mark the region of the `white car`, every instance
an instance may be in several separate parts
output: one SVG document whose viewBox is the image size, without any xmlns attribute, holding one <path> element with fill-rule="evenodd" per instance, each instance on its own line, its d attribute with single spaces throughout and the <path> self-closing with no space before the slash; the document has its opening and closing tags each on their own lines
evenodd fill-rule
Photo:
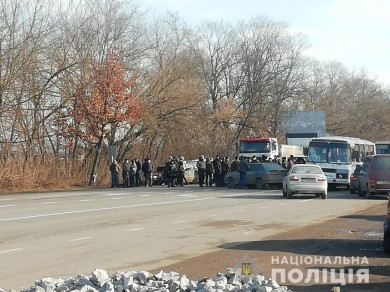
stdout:
<svg viewBox="0 0 390 292">
<path fill-rule="evenodd" d="M 314 164 L 294 164 L 284 178 L 282 183 L 283 189 L 283 196 L 289 198 L 298 193 L 301 194 L 314 194 L 318 197 L 325 199 L 327 198 L 327 192 L 328 186 L 327 179 L 320 167 Z"/>
</svg>

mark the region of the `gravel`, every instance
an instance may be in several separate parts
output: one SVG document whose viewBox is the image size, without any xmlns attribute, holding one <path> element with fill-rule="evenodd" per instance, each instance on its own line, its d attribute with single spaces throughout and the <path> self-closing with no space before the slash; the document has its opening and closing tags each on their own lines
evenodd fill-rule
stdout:
<svg viewBox="0 0 390 292">
<path fill-rule="evenodd" d="M 234 269 L 228 269 L 226 274 L 218 273 L 214 279 L 209 278 L 205 278 L 195 281 L 190 279 L 186 276 L 173 271 L 169 272 L 161 271 L 155 274 L 145 271 L 138 271 L 118 272 L 110 276 L 105 270 L 97 269 L 89 276 L 81 274 L 75 277 L 64 280 L 60 278 L 54 278 L 48 277 L 35 282 L 35 284 L 28 289 L 22 289 L 21 292 L 66 292 L 70 291 L 79 292 L 292 292 L 285 286 L 279 286 L 277 282 L 262 275 L 253 275 L 245 276 L 240 273 L 236 273 Z M 7 292 L 7 291 L 0 288 L 0 292 Z M 15 292 L 15 290 L 10 290 L 10 292 Z"/>
</svg>

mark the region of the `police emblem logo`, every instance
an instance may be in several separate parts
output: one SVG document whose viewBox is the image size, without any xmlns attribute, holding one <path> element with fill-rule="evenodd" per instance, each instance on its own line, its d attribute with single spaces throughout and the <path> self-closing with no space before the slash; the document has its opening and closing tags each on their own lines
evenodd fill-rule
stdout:
<svg viewBox="0 0 390 292">
<path fill-rule="evenodd" d="M 252 264 L 250 263 L 242 263 L 241 268 L 242 273 L 243 275 L 248 276 L 252 274 Z"/>
<path fill-rule="evenodd" d="M 257 262 L 257 259 L 252 259 L 247 256 L 249 255 L 245 255 L 245 257 L 241 259 L 236 259 L 236 269 L 235 267 L 236 274 L 240 274 L 245 277 L 249 277 L 254 276 L 260 274 L 260 269 Z"/>
</svg>

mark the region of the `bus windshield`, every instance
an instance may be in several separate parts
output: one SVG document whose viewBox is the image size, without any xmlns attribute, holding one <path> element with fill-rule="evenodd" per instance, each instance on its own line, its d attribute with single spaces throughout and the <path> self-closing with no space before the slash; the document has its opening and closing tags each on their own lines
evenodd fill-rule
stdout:
<svg viewBox="0 0 390 292">
<path fill-rule="evenodd" d="M 390 154 L 390 144 L 376 144 L 376 153 L 379 154 Z"/>
<path fill-rule="evenodd" d="M 307 161 L 311 162 L 322 163 L 330 163 L 347 164 L 351 164 L 351 148 L 349 144 L 333 142 L 328 143 L 326 142 L 319 142 L 313 141 L 309 143 L 309 148 Z"/>
<path fill-rule="evenodd" d="M 270 151 L 270 145 L 269 141 L 240 141 L 240 147 L 239 152 L 242 153 L 269 153 Z"/>
</svg>

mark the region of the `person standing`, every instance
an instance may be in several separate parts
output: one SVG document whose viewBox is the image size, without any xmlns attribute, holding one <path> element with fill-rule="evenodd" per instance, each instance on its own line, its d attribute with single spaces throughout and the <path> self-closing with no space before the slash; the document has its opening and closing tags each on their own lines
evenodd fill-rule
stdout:
<svg viewBox="0 0 390 292">
<path fill-rule="evenodd" d="M 177 180 L 177 185 L 184 186 L 185 172 L 184 160 L 180 159 L 178 163 L 178 167 Z"/>
<path fill-rule="evenodd" d="M 225 184 L 224 180 L 226 175 L 230 170 L 230 164 L 229 157 L 226 157 L 222 159 L 221 164 L 221 171 L 220 186 L 225 186 Z"/>
<path fill-rule="evenodd" d="M 115 160 L 114 160 L 110 167 L 111 175 L 111 188 L 119 188 L 119 178 L 120 168 L 119 163 Z"/>
<path fill-rule="evenodd" d="M 221 164 L 220 157 L 218 154 L 213 161 L 214 171 L 215 178 L 214 179 L 216 188 L 221 186 Z"/>
<path fill-rule="evenodd" d="M 138 158 L 134 158 L 135 162 L 137 169 L 136 167 L 135 181 L 135 185 L 136 187 L 141 186 L 141 173 L 142 167 L 140 161 L 139 162 Z"/>
<path fill-rule="evenodd" d="M 127 157 L 122 165 L 122 186 L 125 187 L 129 187 L 130 185 L 130 168 L 129 159 L 128 161 Z"/>
<path fill-rule="evenodd" d="M 199 182 L 199 186 L 202 187 L 204 186 L 205 181 L 206 167 L 206 163 L 203 155 L 201 155 L 197 163 L 198 172 Z"/>
<path fill-rule="evenodd" d="M 145 187 L 150 187 L 152 186 L 152 182 L 153 166 L 149 158 L 145 158 L 145 160 L 143 164 L 142 165 L 142 171 L 144 175 L 145 183 Z"/>
<path fill-rule="evenodd" d="M 135 162 L 133 158 L 130 163 L 129 177 L 130 179 L 130 187 L 134 187 L 136 184 L 136 173 L 137 167 Z"/>
<path fill-rule="evenodd" d="M 168 187 L 176 187 L 175 182 L 177 174 L 177 167 L 175 162 L 173 158 L 171 156 L 170 158 L 166 163 L 166 167 L 165 171 L 167 175 L 168 185 Z"/>
<path fill-rule="evenodd" d="M 206 169 L 205 180 L 206 186 L 212 186 L 213 182 L 214 169 L 212 161 L 211 162 L 210 158 L 206 158 Z"/>
<path fill-rule="evenodd" d="M 238 171 L 239 167 L 239 163 L 238 156 L 235 156 L 231 164 L 231 172 L 236 171 Z"/>
<path fill-rule="evenodd" d="M 239 167 L 239 187 L 240 189 L 244 189 L 246 185 L 246 183 L 247 173 L 250 169 L 249 165 L 245 157 L 241 156 L 240 158 Z"/>
<path fill-rule="evenodd" d="M 186 181 L 185 172 L 187 170 L 187 166 L 186 161 L 185 161 L 183 156 L 181 156 L 181 161 L 183 162 L 184 172 L 183 176 L 183 180 L 187 186 L 189 184 L 187 180 Z"/>
</svg>

